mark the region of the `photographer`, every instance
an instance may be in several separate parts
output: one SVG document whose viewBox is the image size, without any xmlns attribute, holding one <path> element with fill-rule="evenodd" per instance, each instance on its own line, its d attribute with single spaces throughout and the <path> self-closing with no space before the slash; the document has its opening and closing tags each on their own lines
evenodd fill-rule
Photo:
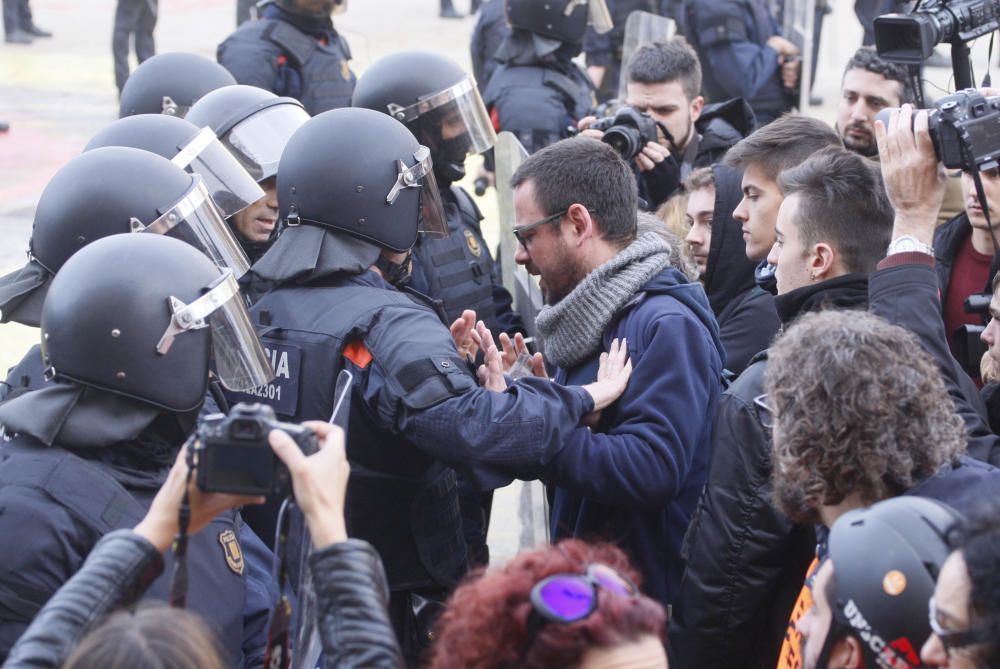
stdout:
<svg viewBox="0 0 1000 669">
<path fill-rule="evenodd" d="M 4 669 L 43 668 L 65 666 L 80 669 L 126 666 L 135 669 L 169 666 L 223 667 L 223 662 L 214 651 L 214 640 L 192 615 L 177 609 L 141 608 L 137 613 L 119 612 L 88 633 L 87 626 L 115 610 L 132 606 L 164 568 L 163 555 L 178 532 L 178 515 L 186 489 L 191 511 L 188 534 L 195 535 L 220 512 L 244 504 L 260 503 L 262 498 L 202 492 L 194 483 L 188 484 L 187 449 L 183 449 L 145 517 L 134 529 L 111 532 L 94 547 L 82 568 L 50 600 L 12 650 Z M 305 517 L 315 548 L 309 558 L 319 610 L 319 630 L 324 646 L 324 666 L 400 667 L 401 659 L 386 613 L 388 594 L 384 572 L 376 554 L 368 543 L 347 538 L 343 514 L 345 493 L 350 469 L 345 456 L 343 431 L 326 423 L 312 422 L 304 424 L 323 440 L 319 453 L 306 457 L 286 434 L 276 429 L 269 434 L 270 448 L 289 468 L 297 502 Z"/>
<path fill-rule="evenodd" d="M 604 135 L 610 120 L 616 126 L 623 120 L 640 130 L 655 123 L 655 140 L 642 133 L 645 142 L 636 146 L 637 153 L 622 156 L 636 169 L 640 195 L 652 212 L 677 191 L 681 183 L 695 168 L 708 166 L 722 158 L 728 149 L 754 130 L 755 119 L 748 106 L 740 98 L 706 106 L 700 92 L 702 84 L 702 72 L 696 53 L 681 36 L 670 40 L 643 46 L 635 52 L 628 64 L 628 78 L 625 108 L 647 115 L 648 119 L 629 121 L 629 116 L 598 120 L 593 116 L 582 119 L 579 125 L 583 135 L 608 142 L 610 138 Z"/>
<path fill-rule="evenodd" d="M 875 126 L 882 170 L 887 192 L 895 210 L 893 238 L 886 257 L 872 276 L 869 291 L 872 311 L 916 334 L 924 348 L 932 355 L 946 383 L 949 393 L 966 425 L 969 455 L 996 465 L 1000 463 L 1000 441 L 986 423 L 987 407 L 971 381 L 950 353 L 942 312 L 939 281 L 935 268 L 933 241 L 937 214 L 945 189 L 944 178 L 929 128 L 928 111 L 920 111 L 915 116 L 910 105 L 904 105 L 901 111 L 891 113 L 888 127 L 881 121 L 876 121 Z M 993 319 L 982 335 L 994 360 L 1000 360 L 1000 337 L 996 337 L 997 322 Z M 991 307 L 1000 307 L 1000 297 L 994 284 Z M 993 95 L 995 91 L 985 89 L 982 94 Z M 990 312 L 1000 313 L 1000 308 Z"/>
</svg>

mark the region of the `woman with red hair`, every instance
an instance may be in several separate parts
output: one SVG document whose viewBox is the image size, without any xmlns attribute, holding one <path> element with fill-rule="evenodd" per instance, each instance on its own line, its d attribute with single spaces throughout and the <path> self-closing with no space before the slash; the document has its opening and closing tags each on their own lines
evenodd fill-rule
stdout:
<svg viewBox="0 0 1000 669">
<path fill-rule="evenodd" d="M 612 545 L 592 545 L 572 538 L 555 545 L 520 554 L 503 567 L 478 573 L 456 590 L 438 624 L 437 639 L 431 653 L 429 669 L 549 669 L 565 667 L 584 669 L 610 669 L 618 666 L 633 669 L 667 669 L 665 646 L 666 616 L 661 605 L 640 593 L 635 585 L 637 574 L 621 551 Z"/>
</svg>

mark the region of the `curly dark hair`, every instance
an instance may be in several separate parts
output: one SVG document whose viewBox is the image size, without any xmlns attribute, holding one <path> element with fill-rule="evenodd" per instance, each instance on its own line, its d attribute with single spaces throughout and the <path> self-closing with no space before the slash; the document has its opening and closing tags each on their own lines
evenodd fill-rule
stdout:
<svg viewBox="0 0 1000 669">
<path fill-rule="evenodd" d="M 533 609 L 529 596 L 533 586 L 546 577 L 559 573 L 583 573 L 589 564 L 600 563 L 613 567 L 637 583 L 637 574 L 622 551 L 610 544 L 595 545 L 570 538 L 555 545 L 521 553 L 503 567 L 474 572 L 454 593 L 438 623 L 437 640 L 431 650 L 429 669 L 536 669 L 577 666 L 587 650 L 596 647 L 611 647 L 635 641 L 648 634 L 664 639 L 667 618 L 661 605 L 648 597 L 627 598 L 598 591 L 598 609 L 587 618 L 573 623 L 544 625 L 534 638 L 529 630 L 529 615 Z"/>
<path fill-rule="evenodd" d="M 961 550 L 971 586 L 970 598 L 971 610 L 970 620 L 972 627 L 989 629 L 992 640 L 1000 640 L 1000 572 L 997 568 L 1000 563 L 1000 501 L 986 500 L 970 514 L 963 532 L 958 534 L 951 548 Z M 987 669 L 1000 669 L 1000 641 L 996 641 L 983 650 L 979 665 Z"/>
<path fill-rule="evenodd" d="M 861 69 L 880 75 L 888 80 L 901 83 L 900 104 L 915 103 L 915 96 L 909 73 L 905 65 L 889 62 L 879 57 L 876 50 L 871 47 L 861 47 L 854 54 L 845 67 L 844 74 L 853 69 Z"/>
<path fill-rule="evenodd" d="M 898 495 L 936 472 L 942 465 L 957 458 L 966 448 L 966 431 L 936 367 L 913 334 L 864 311 L 829 310 L 802 316 L 770 347 L 764 385 L 774 417 L 774 490 L 776 506 L 798 523 L 817 523 L 819 506 L 838 504 L 855 493 L 866 505 Z"/>
</svg>

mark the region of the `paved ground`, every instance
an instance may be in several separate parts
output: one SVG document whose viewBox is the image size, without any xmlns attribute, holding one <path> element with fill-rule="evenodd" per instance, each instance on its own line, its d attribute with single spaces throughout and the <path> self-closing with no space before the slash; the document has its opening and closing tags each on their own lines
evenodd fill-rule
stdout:
<svg viewBox="0 0 1000 669">
<path fill-rule="evenodd" d="M 56 37 L 27 46 L 0 44 L 0 118 L 13 124 L 10 132 L 0 136 L 0 274 L 22 265 L 35 205 L 47 181 L 61 165 L 78 153 L 98 128 L 116 119 L 117 107 L 110 50 L 114 0 L 36 0 L 32 2 L 37 24 L 53 31 Z M 371 61 L 396 50 L 420 48 L 438 51 L 468 65 L 468 39 L 474 19 L 444 20 L 437 18 L 437 0 L 351 0 L 349 12 L 338 19 L 338 27 L 347 35 L 354 53 L 354 69 L 360 73 Z M 160 18 L 156 33 L 158 51 L 191 51 L 213 57 L 216 45 L 234 28 L 235 0 L 160 0 Z M 853 16 L 851 2 L 838 0 L 825 26 L 814 93 L 824 97 L 824 105 L 810 112 L 832 123 L 843 65 L 860 42 L 860 29 Z M 14 325 L 0 326 L 0 371 L 15 363 L 30 344 L 37 342 L 37 331 Z M 494 200 L 491 192 L 480 202 L 488 217 L 485 233 L 495 242 Z M 947 86 L 948 71 L 931 69 L 927 74 L 939 86 Z M 504 545 L 516 545 L 515 533 L 525 533 L 512 526 L 504 528 Z M 973 60 L 981 66 L 985 61 L 985 44 L 979 44 Z M 502 494 L 513 501 L 529 494 L 514 488 Z M 459 9 L 466 9 L 464 0 L 458 0 Z"/>
</svg>

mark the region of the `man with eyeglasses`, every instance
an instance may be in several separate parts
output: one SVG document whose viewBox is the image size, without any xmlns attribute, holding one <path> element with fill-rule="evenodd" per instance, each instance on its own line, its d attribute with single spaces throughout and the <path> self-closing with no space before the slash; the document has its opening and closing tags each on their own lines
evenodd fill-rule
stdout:
<svg viewBox="0 0 1000 669">
<path fill-rule="evenodd" d="M 717 324 L 703 290 L 670 265 L 671 246 L 656 232 L 638 229 L 637 188 L 630 166 L 608 145 L 585 136 L 560 141 L 530 156 L 513 176 L 515 220 L 514 233 L 520 243 L 514 259 L 539 277 L 546 304 L 535 320 L 548 362 L 556 367 L 555 380 L 566 385 L 586 384 L 596 377 L 600 356 L 613 339 L 625 341 L 635 372 L 622 397 L 593 423 L 591 432 L 577 431 L 564 441 L 557 458 L 545 463 L 541 478 L 552 487 L 551 520 L 553 539 L 574 536 L 609 540 L 629 551 L 642 573 L 645 592 L 665 605 L 676 601 L 682 568 L 680 546 L 706 476 L 710 449 L 711 421 L 720 392 L 724 355 Z"/>
</svg>

